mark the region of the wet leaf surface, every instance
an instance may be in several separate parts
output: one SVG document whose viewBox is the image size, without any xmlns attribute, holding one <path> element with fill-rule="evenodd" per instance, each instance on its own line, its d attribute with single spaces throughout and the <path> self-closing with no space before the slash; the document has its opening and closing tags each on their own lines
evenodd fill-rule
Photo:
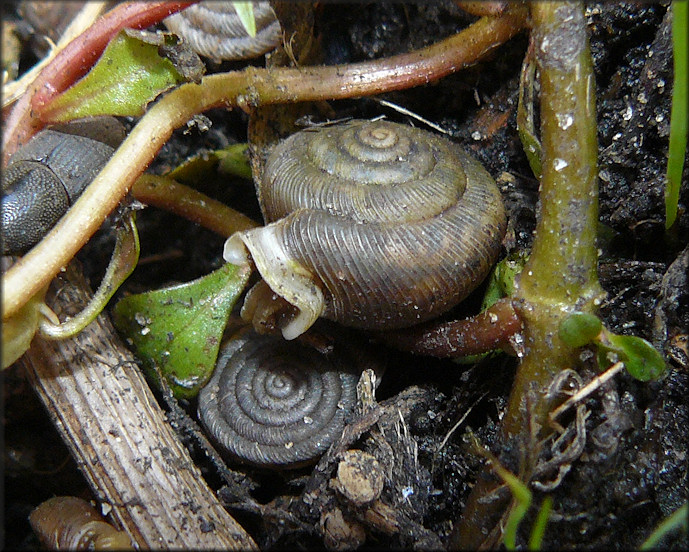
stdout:
<svg viewBox="0 0 689 552">
<path fill-rule="evenodd" d="M 226 264 L 215 272 L 191 282 L 165 289 L 129 296 L 119 301 L 113 311 L 114 323 L 149 369 L 152 381 L 156 381 L 156 370 L 164 376 L 176 396 L 189 398 L 196 395 L 212 374 L 221 340 L 231 310 L 244 289 L 250 273 L 248 269 Z"/>
</svg>

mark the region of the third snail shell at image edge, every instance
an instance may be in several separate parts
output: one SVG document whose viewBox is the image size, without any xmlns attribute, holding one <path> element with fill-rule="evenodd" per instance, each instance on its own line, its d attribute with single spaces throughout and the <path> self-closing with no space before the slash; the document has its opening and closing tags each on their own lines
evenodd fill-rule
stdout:
<svg viewBox="0 0 689 552">
<path fill-rule="evenodd" d="M 225 243 L 224 259 L 239 266 L 253 260 L 270 293 L 249 293 L 242 316 L 252 318 L 276 293 L 293 306 L 296 313 L 281 330 L 285 339 L 293 339 L 307 330 L 320 316 L 356 328 L 380 330 L 407 327 L 437 317 L 462 301 L 487 275 L 498 256 L 506 229 L 506 215 L 500 192 L 487 170 L 450 140 L 413 127 L 385 121 L 354 120 L 340 125 L 315 127 L 295 133 L 276 146 L 268 156 L 258 194 L 267 226 L 233 234 Z"/>
</svg>

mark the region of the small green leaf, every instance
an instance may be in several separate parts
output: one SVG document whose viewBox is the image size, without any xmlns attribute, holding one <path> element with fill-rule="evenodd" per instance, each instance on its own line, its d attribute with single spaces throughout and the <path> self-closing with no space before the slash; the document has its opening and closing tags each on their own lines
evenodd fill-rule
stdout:
<svg viewBox="0 0 689 552">
<path fill-rule="evenodd" d="M 528 550 L 542 550 L 542 542 L 546 527 L 552 508 L 552 498 L 549 494 L 543 500 L 540 507 L 533 525 L 528 544 Z"/>
<path fill-rule="evenodd" d="M 161 290 L 129 296 L 118 302 L 114 309 L 114 324 L 134 347 L 138 355 L 149 369 L 156 367 L 167 380 L 174 394 L 178 397 L 192 398 L 208 380 L 214 368 L 220 343 L 230 312 L 247 283 L 250 273 L 249 268 L 226 264 L 219 269 L 203 277 L 188 283 Z M 155 370 L 150 370 L 151 377 L 155 381 Z"/>
<path fill-rule="evenodd" d="M 516 476 L 504 467 L 493 453 L 480 444 L 473 432 L 469 428 L 469 435 L 474 449 L 476 453 L 490 461 L 491 467 L 504 482 L 510 490 L 513 496 L 514 500 L 513 504 L 509 506 L 509 514 L 504 524 L 503 539 L 503 544 L 507 550 L 516 550 L 516 539 L 518 527 L 526 514 L 532 502 L 533 496 L 527 484 L 522 481 Z"/>
<path fill-rule="evenodd" d="M 502 297 L 508 297 L 513 294 L 515 285 L 515 278 L 522 270 L 528 258 L 527 254 L 520 252 L 500 261 L 494 268 L 489 277 L 488 284 L 482 302 L 481 311 L 485 310 L 490 307 Z"/>
<path fill-rule="evenodd" d="M 236 176 L 250 180 L 252 177 L 252 172 L 248 156 L 248 144 L 243 143 L 234 144 L 216 152 L 220 160 L 220 164 L 218 170 L 222 173 Z"/>
<path fill-rule="evenodd" d="M 231 175 L 249 179 L 253 178 L 248 158 L 248 143 L 242 143 L 229 145 L 222 149 L 207 152 L 203 152 L 188 159 L 167 174 L 167 176 L 179 182 L 194 186 L 203 181 L 211 179 L 220 175 Z"/>
<path fill-rule="evenodd" d="M 674 532 L 682 531 L 686 535 L 689 529 L 688 517 L 689 511 L 689 504 L 686 502 L 673 513 L 661 521 L 661 522 L 652 533 L 641 545 L 638 549 L 643 551 L 648 550 L 655 550 L 659 549 L 663 538 Z"/>
<path fill-rule="evenodd" d="M 256 36 L 256 27 L 252 1 L 233 1 L 232 3 L 238 16 L 249 36 L 254 37 Z"/>
<path fill-rule="evenodd" d="M 662 376 L 666 369 L 666 365 L 662 356 L 649 342 L 639 337 L 611 334 L 607 336 L 611 348 L 615 350 L 625 365 L 626 370 L 635 378 L 644 382 L 657 379 Z"/>
<path fill-rule="evenodd" d="M 98 62 L 85 77 L 49 103 L 42 113 L 42 118 L 47 122 L 60 122 L 82 117 L 101 115 L 139 116 L 144 113 L 146 105 L 162 92 L 185 80 L 170 61 L 158 55 L 158 47 L 131 36 L 122 31 L 111 41 Z"/>
<path fill-rule="evenodd" d="M 534 90 L 536 78 L 536 64 L 531 55 L 527 55 L 522 66 L 520 77 L 517 117 L 517 125 L 519 137 L 531 168 L 536 178 L 540 179 L 542 172 L 542 149 L 540 141 L 537 136 L 534 120 Z"/>
<path fill-rule="evenodd" d="M 599 335 L 602 329 L 602 323 L 595 315 L 581 312 L 574 312 L 561 321 L 559 328 L 559 336 L 563 342 L 572 347 L 581 347 L 590 343 Z"/>
</svg>

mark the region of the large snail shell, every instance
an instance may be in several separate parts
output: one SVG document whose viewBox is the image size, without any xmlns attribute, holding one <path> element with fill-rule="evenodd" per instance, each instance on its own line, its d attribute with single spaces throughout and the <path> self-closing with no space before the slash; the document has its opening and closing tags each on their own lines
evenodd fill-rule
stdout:
<svg viewBox="0 0 689 552">
<path fill-rule="evenodd" d="M 109 160 L 118 144 L 125 138 L 124 128 L 116 119 L 109 117 L 99 117 L 76 121 L 41 131 L 14 154 L 2 176 L 2 206 L 1 210 L 2 254 L 23 253 L 38 242 L 55 224 L 76 200 Z"/>
<path fill-rule="evenodd" d="M 327 356 L 297 342 L 288 342 L 274 336 L 265 336 L 250 333 L 229 342 L 221 352 L 212 378 L 199 395 L 199 415 L 204 426 L 225 451 L 240 461 L 263 466 L 284 467 L 301 465 L 319 457 L 342 432 L 346 415 L 352 411 L 355 403 L 358 375 L 355 369 L 345 366 L 341 359 L 343 355 Z"/>
<path fill-rule="evenodd" d="M 231 1 L 203 1 L 165 19 L 164 22 L 169 30 L 184 38 L 195 52 L 215 60 L 236 60 L 252 58 L 269 51 L 278 45 L 281 34 L 281 28 L 268 1 L 253 2 L 256 27 L 256 33 L 254 37 L 249 36 L 237 14 Z"/>
<path fill-rule="evenodd" d="M 483 280 L 498 255 L 507 223 L 501 196 L 492 178 L 480 164 L 448 140 L 419 129 L 383 121 L 353 121 L 343 125 L 315 128 L 294 134 L 277 146 L 268 157 L 259 194 L 267 221 L 278 221 L 264 227 L 234 234 L 225 244 L 224 258 L 235 264 L 247 263 L 249 253 L 269 288 L 298 308 L 298 315 L 282 330 L 288 340 L 304 332 L 320 315 L 353 327 L 376 329 L 406 327 L 435 317 L 459 303 Z"/>
</svg>

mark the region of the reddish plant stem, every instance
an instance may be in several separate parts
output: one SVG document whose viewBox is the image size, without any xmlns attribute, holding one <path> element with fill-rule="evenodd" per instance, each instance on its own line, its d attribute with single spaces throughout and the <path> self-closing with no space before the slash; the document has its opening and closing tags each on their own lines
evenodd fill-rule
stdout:
<svg viewBox="0 0 689 552">
<path fill-rule="evenodd" d="M 131 2 L 118 5 L 97 21 L 87 30 L 70 43 L 46 66 L 26 92 L 16 103 L 5 125 L 3 132 L 3 163 L 6 164 L 9 157 L 21 145 L 25 143 L 45 125 L 40 118 L 41 109 L 53 98 L 65 90 L 85 74 L 100 56 L 111 38 L 124 28 L 144 28 L 196 2 L 179 2 L 159 1 L 157 2 Z"/>
<path fill-rule="evenodd" d="M 413 87 L 429 83 L 477 62 L 519 32 L 524 26 L 526 19 L 526 10 L 516 9 L 499 17 L 484 17 L 456 35 L 423 49 L 378 60 L 340 66 L 274 70 L 274 74 L 280 77 L 279 82 L 264 77 L 263 70 L 249 68 L 249 94 L 245 99 L 248 108 L 254 107 L 250 93 L 259 93 L 256 105 L 289 101 L 319 100 L 357 97 Z"/>
<path fill-rule="evenodd" d="M 181 86 L 166 95 L 149 109 L 101 172 L 75 204 L 42 241 L 24 256 L 3 275 L 2 319 L 10 318 L 43 286 L 59 272 L 91 237 L 145 169 L 176 128 L 184 124 L 196 114 L 217 106 L 238 106 L 248 110 L 261 105 L 290 102 L 350 98 L 407 88 L 435 80 L 475 62 L 519 32 L 525 26 L 526 10 L 520 7 L 499 17 L 485 17 L 454 36 L 421 50 L 380 60 L 350 65 L 288 69 L 262 69 L 249 67 L 245 71 L 216 74 L 205 77 L 200 85 L 189 83 Z"/>
<path fill-rule="evenodd" d="M 172 179 L 167 177 L 144 174 L 133 185 L 131 191 L 133 196 L 141 202 L 161 208 L 192 221 L 226 238 L 235 232 L 250 229 L 259 225 L 253 220 L 228 206 Z"/>
<path fill-rule="evenodd" d="M 509 346 L 509 339 L 522 329 L 522 324 L 509 299 L 504 299 L 499 301 L 484 312 L 466 319 L 447 322 L 432 322 L 406 329 L 379 333 L 377 336 L 379 340 L 397 349 L 421 355 L 440 357 L 457 357 L 478 354 L 498 348 Z"/>
</svg>

